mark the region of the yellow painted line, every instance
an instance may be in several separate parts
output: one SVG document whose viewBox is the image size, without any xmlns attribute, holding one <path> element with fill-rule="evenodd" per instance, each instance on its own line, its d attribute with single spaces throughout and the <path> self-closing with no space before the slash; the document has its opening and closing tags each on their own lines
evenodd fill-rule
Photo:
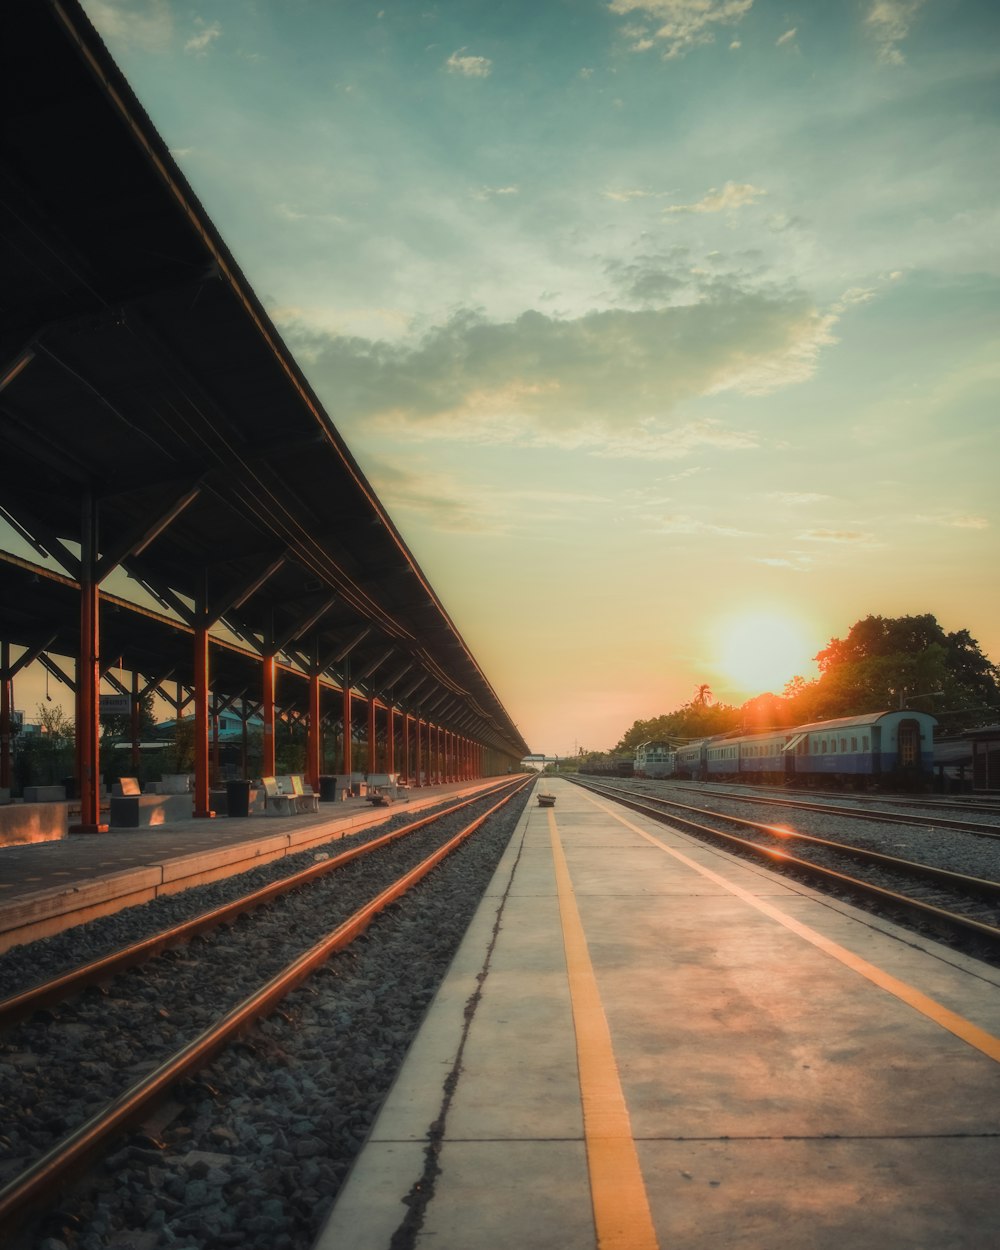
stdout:
<svg viewBox="0 0 1000 1250">
<path fill-rule="evenodd" d="M 547 811 L 575 1030 L 587 1156 L 596 1232 L 599 1250 L 659 1250 L 609 1031 L 554 814 Z"/>
<path fill-rule="evenodd" d="M 870 981 L 996 1062 L 1000 1062 L 1000 1039 L 903 981 L 895 977 L 749 892 L 689 858 L 685 855 L 588 796 L 593 803 L 622 824 L 706 878 L 714 882 Z"/>
</svg>

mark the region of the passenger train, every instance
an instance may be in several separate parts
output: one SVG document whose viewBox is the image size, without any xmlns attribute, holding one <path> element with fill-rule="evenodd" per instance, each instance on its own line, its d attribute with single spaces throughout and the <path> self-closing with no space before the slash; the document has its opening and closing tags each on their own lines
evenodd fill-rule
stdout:
<svg viewBox="0 0 1000 1250">
<path fill-rule="evenodd" d="M 646 742 L 636 750 L 635 777 L 676 777 L 700 780 L 753 781 L 788 784 L 891 782 L 905 785 L 933 778 L 933 736 L 936 719 L 927 713 L 899 710 L 829 720 L 761 733 L 717 735 L 671 748 L 665 743 Z"/>
</svg>

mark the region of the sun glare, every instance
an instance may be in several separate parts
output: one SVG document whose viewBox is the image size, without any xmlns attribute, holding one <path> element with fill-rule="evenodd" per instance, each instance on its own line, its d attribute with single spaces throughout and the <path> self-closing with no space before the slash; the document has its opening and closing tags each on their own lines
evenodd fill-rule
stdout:
<svg viewBox="0 0 1000 1250">
<path fill-rule="evenodd" d="M 811 676 L 814 672 L 813 656 L 819 647 L 806 628 L 792 617 L 772 612 L 753 612 L 731 617 L 720 623 L 717 629 L 716 660 L 719 671 L 743 692 L 750 696 L 770 691 L 779 695 L 786 684 L 795 675 Z"/>
</svg>

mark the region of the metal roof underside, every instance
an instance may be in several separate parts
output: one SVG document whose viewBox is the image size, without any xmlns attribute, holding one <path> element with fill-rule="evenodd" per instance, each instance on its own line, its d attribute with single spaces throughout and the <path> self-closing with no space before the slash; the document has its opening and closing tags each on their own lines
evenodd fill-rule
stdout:
<svg viewBox="0 0 1000 1250">
<path fill-rule="evenodd" d="M 0 508 L 71 575 L 81 539 L 84 499 L 98 500 L 98 548 L 108 567 L 121 567 L 180 612 L 196 603 L 256 646 L 274 639 L 296 664 L 315 649 L 330 676 L 399 701 L 422 678 L 408 710 L 438 707 L 434 720 L 517 758 L 527 746 L 104 46 L 75 0 L 16 0 L 7 6 L 0 61 L 3 107 L 0 164 L 0 428 L 3 434 Z M 29 647 L 76 628 L 57 595 L 8 566 L 0 571 L 0 638 Z M 159 646 L 163 627 L 135 620 L 130 645 L 115 639 L 128 665 Z"/>
</svg>

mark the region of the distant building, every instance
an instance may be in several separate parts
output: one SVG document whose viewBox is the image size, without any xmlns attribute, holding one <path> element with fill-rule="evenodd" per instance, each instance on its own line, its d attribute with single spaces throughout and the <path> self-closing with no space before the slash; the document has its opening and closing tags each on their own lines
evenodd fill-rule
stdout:
<svg viewBox="0 0 1000 1250">
<path fill-rule="evenodd" d="M 243 734 L 243 722 L 239 716 L 231 712 L 223 712 L 218 717 L 218 739 L 220 744 L 241 742 Z M 157 723 L 155 727 L 156 734 L 164 738 L 169 738 L 175 733 L 177 725 L 193 725 L 195 716 L 185 716 L 179 720 L 174 719 Z M 258 715 L 252 715 L 246 719 L 249 732 L 263 731 L 263 719 Z M 210 717 L 210 741 L 214 741 L 214 720 Z"/>
</svg>

